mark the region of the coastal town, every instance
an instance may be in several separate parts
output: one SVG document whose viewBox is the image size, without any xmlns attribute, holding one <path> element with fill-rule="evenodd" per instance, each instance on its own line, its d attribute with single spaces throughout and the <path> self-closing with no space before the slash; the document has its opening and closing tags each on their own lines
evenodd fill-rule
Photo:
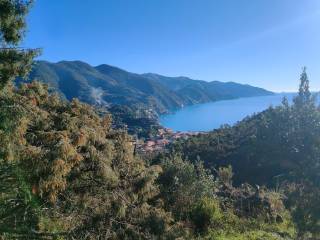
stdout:
<svg viewBox="0 0 320 240">
<path fill-rule="evenodd" d="M 172 143 L 177 140 L 181 139 L 185 140 L 189 138 L 190 137 L 195 136 L 201 134 L 205 134 L 205 132 L 199 132 L 201 131 L 193 132 L 188 132 L 176 131 L 176 132 L 169 128 L 160 128 L 155 136 L 152 137 L 144 140 L 139 140 L 135 141 L 135 145 L 136 149 L 137 152 L 143 154 L 154 153 L 163 151 L 170 143 Z"/>
</svg>

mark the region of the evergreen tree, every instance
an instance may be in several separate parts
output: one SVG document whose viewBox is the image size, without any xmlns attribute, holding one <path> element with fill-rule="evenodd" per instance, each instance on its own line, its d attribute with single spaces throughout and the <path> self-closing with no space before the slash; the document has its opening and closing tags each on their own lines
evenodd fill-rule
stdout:
<svg viewBox="0 0 320 240">
<path fill-rule="evenodd" d="M 299 91 L 298 95 L 294 98 L 294 102 L 291 114 L 292 128 L 291 132 L 293 133 L 291 140 L 296 152 L 296 163 L 299 163 L 299 169 L 297 173 L 305 178 L 311 178 L 311 170 L 316 168 L 319 163 L 320 149 L 318 148 L 320 129 L 319 121 L 320 117 L 320 113 L 317 109 L 315 96 L 310 92 L 309 85 L 309 80 L 306 72 L 306 68 L 304 67 L 300 77 L 300 82 Z"/>
<path fill-rule="evenodd" d="M 18 76 L 24 77 L 29 71 L 31 67 L 33 59 L 39 52 L 38 50 L 30 49 L 22 49 L 18 47 L 24 35 L 26 25 L 25 21 L 25 17 L 28 12 L 30 5 L 31 7 L 32 0 L 0 0 L 0 90 L 4 88 L 9 82 L 13 80 Z"/>
<path fill-rule="evenodd" d="M 314 100 L 315 100 L 310 91 L 309 83 L 309 79 L 306 71 L 306 67 L 303 67 L 302 74 L 301 72 L 300 78 L 300 82 L 298 96 L 297 95 L 294 99 L 294 103 L 297 108 L 302 108 L 311 104 L 314 104 Z"/>
<path fill-rule="evenodd" d="M 32 1 L 16 0 L 0 0 L 0 104 L 1 108 L 0 117 L 0 216 L 0 238 L 5 236 L 17 238 L 19 237 L 26 238 L 26 236 L 32 237 L 36 237 L 35 231 L 37 223 L 37 200 L 31 195 L 31 188 L 25 179 L 25 175 L 19 166 L 17 153 L 16 151 L 21 142 L 22 138 L 21 134 L 26 125 L 25 119 L 21 115 L 23 109 L 19 108 L 14 102 L 11 81 L 18 77 L 25 77 L 31 67 L 33 59 L 37 54 L 39 50 L 25 49 L 18 48 L 19 44 L 23 38 L 26 25 L 25 18 Z"/>
</svg>

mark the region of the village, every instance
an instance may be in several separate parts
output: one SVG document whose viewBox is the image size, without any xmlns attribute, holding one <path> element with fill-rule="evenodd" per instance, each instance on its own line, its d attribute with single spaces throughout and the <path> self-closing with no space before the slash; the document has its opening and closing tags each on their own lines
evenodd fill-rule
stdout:
<svg viewBox="0 0 320 240">
<path fill-rule="evenodd" d="M 136 151 L 143 154 L 144 153 L 153 153 L 160 152 L 164 150 L 166 146 L 175 141 L 181 139 L 185 140 L 192 136 L 195 136 L 201 134 L 205 134 L 205 132 L 199 132 L 201 131 L 193 132 L 186 132 L 176 131 L 176 132 L 169 128 L 160 128 L 159 130 L 158 128 L 158 133 L 154 136 L 148 139 L 142 140 L 137 140 L 135 143 Z"/>
</svg>

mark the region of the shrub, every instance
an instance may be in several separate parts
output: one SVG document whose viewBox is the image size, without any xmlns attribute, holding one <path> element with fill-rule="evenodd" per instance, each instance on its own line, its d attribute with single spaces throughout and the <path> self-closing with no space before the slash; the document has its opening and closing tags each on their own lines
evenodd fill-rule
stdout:
<svg viewBox="0 0 320 240">
<path fill-rule="evenodd" d="M 219 201 L 216 201 L 218 200 L 212 198 L 204 197 L 195 204 L 191 212 L 191 219 L 193 223 L 195 226 L 197 232 L 204 233 L 208 231 L 209 227 L 213 225 L 218 222 L 221 218 L 222 217 L 221 210 L 219 205 Z"/>
</svg>

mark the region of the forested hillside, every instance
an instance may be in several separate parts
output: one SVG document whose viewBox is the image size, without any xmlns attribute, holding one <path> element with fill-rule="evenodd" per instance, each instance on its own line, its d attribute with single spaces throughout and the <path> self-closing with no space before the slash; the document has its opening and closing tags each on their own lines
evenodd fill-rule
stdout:
<svg viewBox="0 0 320 240">
<path fill-rule="evenodd" d="M 206 167 L 214 171 L 220 167 L 231 165 L 234 171 L 234 184 L 240 185 L 246 182 L 278 189 L 278 191 L 287 196 L 286 202 L 287 206 L 292 212 L 297 225 L 302 235 L 308 233 L 318 239 L 320 231 L 320 209 L 318 204 L 320 197 L 320 120 L 320 109 L 316 102 L 316 97 L 311 94 L 309 88 L 309 82 L 305 68 L 300 79 L 299 95 L 294 100 L 291 106 L 284 97 L 281 107 L 271 107 L 263 112 L 247 118 L 232 127 L 226 126 L 208 134 L 190 138 L 186 141 L 178 142 L 172 146 L 172 152 L 179 153 L 185 158 L 192 159 L 201 159 Z"/>
<path fill-rule="evenodd" d="M 52 63 L 44 61 L 37 61 L 29 76 L 31 80 L 35 79 L 48 84 L 53 88 L 57 90 L 65 97 L 69 100 L 76 98 L 91 104 L 105 105 L 114 104 L 151 109 L 158 113 L 162 113 L 175 110 L 187 105 L 234 98 L 268 95 L 273 94 L 263 89 L 246 85 L 235 83 L 226 83 L 215 81 L 209 82 L 194 80 L 184 77 L 171 78 L 154 74 L 139 74 L 131 73 L 121 69 L 107 65 L 106 64 L 93 67 L 86 63 L 79 61 L 64 61 L 56 63 Z"/>
</svg>

